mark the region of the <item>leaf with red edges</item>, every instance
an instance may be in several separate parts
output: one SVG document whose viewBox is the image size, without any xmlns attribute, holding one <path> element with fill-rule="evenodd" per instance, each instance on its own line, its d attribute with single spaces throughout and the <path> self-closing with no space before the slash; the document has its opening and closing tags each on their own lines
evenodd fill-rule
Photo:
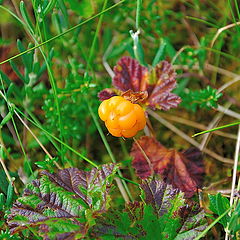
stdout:
<svg viewBox="0 0 240 240">
<path fill-rule="evenodd" d="M 112 97 L 117 95 L 115 91 L 114 90 L 110 88 L 107 88 L 98 93 L 98 97 L 100 101 L 103 101 L 108 99 Z"/>
<path fill-rule="evenodd" d="M 116 164 L 105 164 L 98 168 L 94 168 L 90 171 L 85 171 L 74 168 L 63 169 L 56 173 L 52 174 L 46 171 L 42 171 L 42 176 L 26 186 L 22 197 L 18 198 L 11 209 L 11 212 L 8 216 L 8 225 L 12 234 L 23 231 L 25 229 L 32 229 L 44 239 L 82 239 L 85 235 L 90 225 L 94 224 L 95 219 L 109 208 L 111 184 L 117 169 Z"/>
<path fill-rule="evenodd" d="M 160 174 L 165 182 L 169 183 L 184 192 L 186 197 L 192 197 L 199 187 L 202 185 L 204 170 L 201 152 L 195 148 L 190 149 L 184 152 L 178 152 L 175 150 L 168 149 L 161 145 L 155 138 L 144 136 L 138 140 L 138 142 L 146 154 L 149 159 L 152 166 L 149 166 L 148 162 L 141 151 L 136 143 L 133 144 L 131 152 L 131 156 L 134 158 L 132 164 L 135 169 L 137 174 L 140 178 L 145 179 L 151 175 L 151 167 L 156 174 Z"/>
<path fill-rule="evenodd" d="M 152 71 L 151 75 L 153 79 L 154 83 L 148 86 L 149 96 L 147 103 L 150 107 L 154 109 L 159 108 L 165 110 L 169 110 L 170 108 L 174 108 L 178 106 L 178 105 L 181 101 L 181 98 L 171 92 L 176 86 L 176 74 L 172 67 L 172 65 L 166 61 L 163 61 L 157 65 Z"/>
</svg>

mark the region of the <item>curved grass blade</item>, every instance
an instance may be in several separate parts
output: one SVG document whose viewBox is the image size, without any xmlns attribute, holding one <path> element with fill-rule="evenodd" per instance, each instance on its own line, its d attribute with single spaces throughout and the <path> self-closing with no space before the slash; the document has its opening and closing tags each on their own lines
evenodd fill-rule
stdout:
<svg viewBox="0 0 240 240">
<path fill-rule="evenodd" d="M 211 129 L 197 133 L 191 136 L 194 137 L 207 133 L 222 129 L 233 126 L 239 125 L 240 123 L 240 121 L 237 122 L 221 126 Z"/>
</svg>

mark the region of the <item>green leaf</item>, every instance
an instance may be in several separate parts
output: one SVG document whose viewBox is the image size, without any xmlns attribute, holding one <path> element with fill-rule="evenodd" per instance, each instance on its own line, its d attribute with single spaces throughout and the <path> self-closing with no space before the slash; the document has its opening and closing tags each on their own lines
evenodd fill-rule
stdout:
<svg viewBox="0 0 240 240">
<path fill-rule="evenodd" d="M 33 57 L 34 51 L 27 53 L 22 55 L 21 57 L 24 65 L 25 67 L 25 75 L 23 81 L 24 79 L 25 84 L 28 84 L 30 80 L 29 77 L 29 73 L 33 72 L 32 71 L 33 63 Z M 21 40 L 18 39 L 17 42 L 17 46 L 19 50 L 21 53 L 25 51 L 26 49 L 23 45 L 21 41 Z"/>
<path fill-rule="evenodd" d="M 229 210 L 230 205 L 229 200 L 225 197 L 224 197 L 219 193 L 216 195 L 209 195 L 210 204 L 209 208 L 211 211 L 219 216 L 223 214 L 228 208 Z M 219 222 L 226 228 L 228 223 L 230 219 L 229 215 L 225 215 Z"/>
<path fill-rule="evenodd" d="M 229 225 L 228 227 L 230 231 L 231 231 L 234 236 L 235 236 L 238 231 L 240 231 L 240 201 L 237 205 L 236 209 L 235 209 L 231 215 L 230 222 L 229 220 Z"/>
<path fill-rule="evenodd" d="M 111 184 L 118 166 L 111 164 L 107 164 L 98 168 L 94 168 L 88 172 L 75 168 L 71 168 L 60 170 L 57 174 L 52 174 L 46 171 L 41 172 L 42 175 L 40 179 L 34 181 L 27 186 L 22 197 L 19 197 L 11 209 L 11 213 L 8 217 L 8 224 L 12 234 L 22 231 L 27 228 L 36 232 L 42 237 L 48 237 L 48 239 L 59 239 L 57 238 L 67 239 L 70 235 L 75 239 L 80 239 L 85 235 L 89 226 L 95 224 L 95 218 L 108 209 L 110 199 L 109 192 L 111 189 Z"/>
<path fill-rule="evenodd" d="M 141 65 L 146 66 L 148 65 L 145 62 L 144 57 L 144 53 L 143 48 L 139 39 L 139 33 L 137 32 L 134 33 L 131 29 L 130 34 L 133 40 L 133 46 L 134 44 L 133 48 L 135 57 Z"/>
<path fill-rule="evenodd" d="M 94 5 L 93 1 L 85 0 L 81 0 L 80 2 L 77 0 L 69 0 L 65 1 L 68 2 L 70 6 L 70 8 L 80 16 L 87 18 L 93 15 L 94 13 Z"/>
<path fill-rule="evenodd" d="M 14 107 L 12 107 L 8 113 L 3 119 L 0 124 L 0 128 L 4 126 L 7 122 L 11 120 L 14 114 Z"/>
<path fill-rule="evenodd" d="M 161 39 L 160 44 L 160 45 L 156 54 L 152 63 L 152 67 L 155 67 L 160 61 L 164 60 L 165 56 L 166 47 L 167 45 L 165 41 L 163 40 L 165 39 Z"/>
<path fill-rule="evenodd" d="M 187 109 L 192 111 L 195 112 L 199 108 L 207 109 L 208 110 L 212 108 L 216 108 L 217 107 L 217 103 L 219 99 L 222 95 L 222 93 L 217 93 L 217 89 L 214 89 L 209 86 L 208 86 L 204 89 L 194 91 L 187 89 L 181 93 L 180 94 L 180 95 L 182 99 L 181 105 Z"/>
<path fill-rule="evenodd" d="M 147 180 L 141 185 L 141 189 L 145 198 L 145 203 L 141 202 L 128 203 L 123 211 L 116 210 L 112 209 L 100 217 L 96 225 L 91 229 L 91 233 L 95 238 L 106 239 L 138 239 L 142 240 L 155 239 L 166 239 L 189 240 L 194 239 L 202 231 L 207 227 L 206 220 L 204 217 L 204 213 L 194 202 L 188 201 L 183 198 L 183 193 L 176 189 L 175 189 L 159 180 Z"/>
<path fill-rule="evenodd" d="M 34 33 L 34 27 L 30 18 L 28 14 L 26 9 L 25 4 L 22 0 L 20 3 L 20 11 L 23 18 L 28 28 L 31 32 L 33 35 Z"/>
<path fill-rule="evenodd" d="M 10 64 L 12 68 L 19 78 L 24 82 L 25 82 L 25 78 L 24 77 L 19 70 L 17 66 L 14 62 L 15 61 L 10 60 Z"/>
<path fill-rule="evenodd" d="M 46 8 L 44 9 L 43 14 L 44 16 L 50 12 L 54 7 L 56 4 L 57 0 L 50 0 Z"/>
<path fill-rule="evenodd" d="M 3 169 L 0 169 L 0 189 L 6 196 L 7 194 L 8 184 L 7 177 Z"/>
<path fill-rule="evenodd" d="M 5 203 L 5 198 L 3 193 L 0 193 L 0 211 L 4 210 L 3 209 L 3 207 Z"/>
<path fill-rule="evenodd" d="M 13 196 L 13 183 L 11 182 L 9 182 L 7 193 L 6 206 L 10 206 L 12 204 Z"/>
</svg>

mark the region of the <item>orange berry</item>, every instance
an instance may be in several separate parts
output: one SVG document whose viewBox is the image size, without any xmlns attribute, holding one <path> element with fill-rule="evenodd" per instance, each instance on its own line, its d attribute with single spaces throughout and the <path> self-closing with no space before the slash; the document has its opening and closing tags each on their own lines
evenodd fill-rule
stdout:
<svg viewBox="0 0 240 240">
<path fill-rule="evenodd" d="M 137 120 L 136 117 L 135 113 L 136 112 L 132 111 L 127 114 L 119 117 L 118 121 L 119 123 L 120 128 L 123 129 L 128 129 L 132 128 L 135 124 Z"/>
<path fill-rule="evenodd" d="M 119 128 L 119 124 L 118 121 L 119 123 L 118 118 L 118 116 L 115 112 L 111 111 L 106 121 L 105 121 L 107 128 Z"/>
<path fill-rule="evenodd" d="M 100 105 L 98 109 L 98 113 L 101 120 L 106 121 L 107 117 L 108 119 L 109 111 L 109 100 L 104 100 Z"/>
<path fill-rule="evenodd" d="M 122 101 L 116 108 L 116 113 L 117 113 L 122 116 L 123 115 L 127 114 L 131 111 L 133 110 L 133 105 L 130 101 L 124 100 L 126 101 Z"/>
<path fill-rule="evenodd" d="M 114 136 L 117 137 L 121 137 L 122 136 L 121 131 L 121 129 L 108 128 L 109 133 Z"/>
<path fill-rule="evenodd" d="M 128 138 L 130 138 L 136 135 L 139 129 L 138 128 L 138 124 L 135 124 L 132 128 L 124 130 L 122 130 L 122 133 L 123 137 Z"/>
<path fill-rule="evenodd" d="M 108 106 L 109 104 L 109 109 L 115 109 L 122 101 L 126 101 L 125 100 L 123 97 L 119 96 L 115 96 L 109 99 L 109 101 Z"/>
<path fill-rule="evenodd" d="M 139 128 L 139 130 L 141 130 L 145 127 L 146 123 L 146 119 L 145 114 L 143 110 L 138 104 L 134 104 L 134 110 L 137 117 L 137 121 Z"/>
<path fill-rule="evenodd" d="M 100 105 L 98 110 L 99 116 L 105 123 L 108 130 L 113 136 L 129 138 L 135 136 L 139 130 L 143 129 L 146 124 L 146 119 L 144 111 L 140 105 L 134 104 L 120 96 L 115 96 L 111 98 L 102 102 Z"/>
</svg>

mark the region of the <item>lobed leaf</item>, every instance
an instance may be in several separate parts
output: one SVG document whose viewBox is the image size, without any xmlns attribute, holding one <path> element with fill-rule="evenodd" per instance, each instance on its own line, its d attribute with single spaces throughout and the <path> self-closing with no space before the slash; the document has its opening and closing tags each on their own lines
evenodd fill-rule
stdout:
<svg viewBox="0 0 240 240">
<path fill-rule="evenodd" d="M 176 87 L 176 74 L 172 67 L 172 65 L 166 61 L 162 61 L 153 69 L 152 70 L 151 74 L 153 83 L 149 85 L 148 89 L 149 93 L 149 96 L 147 105 L 154 109 L 159 108 L 164 110 L 168 110 L 171 108 L 177 107 L 178 105 L 181 101 L 180 97 L 170 92 Z"/>
<path fill-rule="evenodd" d="M 34 181 L 27 186 L 22 197 L 17 200 L 11 209 L 11 213 L 8 217 L 8 224 L 12 234 L 19 232 L 27 228 L 32 229 L 45 239 L 76 239 L 85 235 L 89 226 L 94 223 L 94 219 L 99 215 L 108 209 L 110 199 L 109 194 L 112 180 L 117 168 L 113 163 L 108 165 L 103 165 L 100 169 L 94 168 L 88 172 L 75 168 L 71 168 L 60 170 L 57 174 L 52 174 L 46 171 L 42 171 L 42 175 L 40 179 Z"/>
<path fill-rule="evenodd" d="M 100 101 L 103 101 L 108 99 L 114 96 L 116 96 L 116 94 L 113 89 L 107 88 L 98 93 L 98 97 Z"/>
<path fill-rule="evenodd" d="M 147 82 L 146 81 L 148 77 L 148 69 L 145 67 L 140 65 L 137 60 L 134 59 L 129 57 L 122 57 L 114 68 L 114 71 L 115 75 L 112 82 L 113 86 L 122 91 L 126 91 L 130 89 L 136 92 L 141 91 L 145 91 Z"/>
<path fill-rule="evenodd" d="M 149 107 L 155 110 L 156 109 L 168 110 L 171 108 L 176 108 L 181 101 L 181 98 L 171 92 L 176 86 L 176 74 L 172 67 L 172 65 L 166 61 L 162 61 L 155 67 L 150 71 L 145 66 L 141 66 L 138 61 L 130 57 L 122 57 L 114 68 L 114 72 L 115 74 L 112 83 L 114 87 L 123 92 L 132 93 L 129 95 L 133 96 L 141 94 L 145 97 L 141 98 L 141 102 L 146 104 Z M 108 89 L 106 89 L 99 93 L 100 100 L 104 100 L 112 96 Z"/>
<path fill-rule="evenodd" d="M 103 239 L 138 239 L 142 240 L 153 239 L 167 239 L 190 240 L 195 238 L 202 231 L 207 227 L 206 221 L 203 210 L 199 208 L 199 206 L 193 202 L 187 201 L 183 198 L 183 193 L 169 185 L 159 180 L 146 180 L 141 185 L 141 189 L 145 196 L 145 203 L 141 202 L 128 203 L 123 211 L 117 211 L 111 210 L 101 216 L 97 224 L 92 228 L 92 237 Z"/>
<path fill-rule="evenodd" d="M 136 173 L 140 178 L 145 179 L 151 175 L 151 167 L 155 174 L 161 175 L 165 182 L 169 183 L 184 192 L 186 197 L 192 197 L 199 187 L 202 185 L 203 179 L 204 170 L 201 152 L 195 148 L 188 149 L 187 151 L 182 152 L 178 152 L 173 149 L 168 149 L 159 143 L 156 139 L 152 137 L 144 136 L 139 139 L 138 142 L 143 150 L 146 154 L 150 161 L 151 165 L 150 167 L 149 164 L 138 145 L 135 142 L 133 145 L 130 154 L 133 158 L 132 166 L 136 169 Z"/>
</svg>

